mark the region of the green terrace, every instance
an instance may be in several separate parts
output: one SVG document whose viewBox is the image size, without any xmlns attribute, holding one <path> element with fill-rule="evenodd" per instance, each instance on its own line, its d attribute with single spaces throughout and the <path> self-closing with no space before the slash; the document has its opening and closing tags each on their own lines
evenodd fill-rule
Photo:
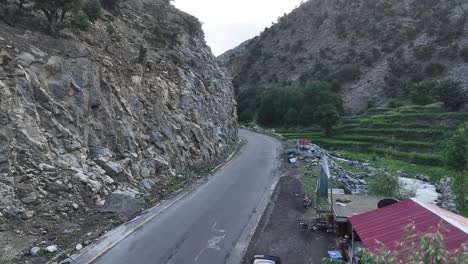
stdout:
<svg viewBox="0 0 468 264">
<path fill-rule="evenodd" d="M 453 171 L 444 168 L 441 152 L 444 143 L 453 133 L 458 125 L 468 119 L 468 112 L 445 112 L 439 104 L 425 106 L 417 106 L 413 105 L 394 108 L 372 108 L 361 115 L 343 120 L 341 124 L 335 128 L 333 136 L 325 137 L 320 128 L 314 127 L 306 130 L 276 129 L 276 133 L 280 134 L 289 139 L 298 139 L 302 138 L 309 139 L 316 144 L 333 151 L 342 156 L 352 159 L 364 161 L 371 161 L 377 165 L 386 165 L 398 169 L 403 169 L 410 174 L 422 173 L 437 179 L 444 175 L 452 175 Z"/>
</svg>

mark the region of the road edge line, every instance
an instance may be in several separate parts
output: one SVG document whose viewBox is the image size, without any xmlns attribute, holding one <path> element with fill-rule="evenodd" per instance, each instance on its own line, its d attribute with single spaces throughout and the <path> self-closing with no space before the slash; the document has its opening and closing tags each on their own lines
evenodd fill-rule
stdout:
<svg viewBox="0 0 468 264">
<path fill-rule="evenodd" d="M 201 186 L 200 185 L 194 188 L 189 189 L 179 194 L 171 201 L 159 211 L 154 214 L 150 216 L 118 238 L 96 254 L 89 260 L 83 263 L 87 264 L 91 264 L 114 247 L 127 238 L 132 234 L 139 228 L 155 218 L 161 214 Z M 240 137 L 234 151 L 220 164 L 213 169 L 208 173 L 206 178 L 208 178 L 219 170 L 229 165 L 239 153 L 240 153 L 244 146 L 243 144 L 244 142 Z M 162 204 L 156 204 L 156 205 L 144 211 L 149 212 L 157 209 Z M 135 221 L 143 215 L 140 215 L 129 221 L 122 225 Z M 203 178 L 193 183 L 194 185 L 198 184 L 206 177 L 201 177 Z M 75 259 L 78 259 L 83 254 L 79 254 Z M 73 261 L 75 261 L 71 258 L 68 258 Z"/>
</svg>

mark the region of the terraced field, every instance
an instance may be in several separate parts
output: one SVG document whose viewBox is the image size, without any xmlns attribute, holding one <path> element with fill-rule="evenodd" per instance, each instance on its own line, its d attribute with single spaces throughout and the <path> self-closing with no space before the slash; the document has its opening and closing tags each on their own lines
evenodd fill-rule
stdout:
<svg viewBox="0 0 468 264">
<path fill-rule="evenodd" d="M 359 116 L 345 120 L 337 127 L 332 137 L 324 137 L 320 128 L 313 128 L 303 131 L 295 131 L 284 129 L 277 129 L 276 132 L 290 139 L 307 138 L 312 140 L 312 142 L 335 152 L 340 155 L 354 160 L 369 161 L 375 165 L 404 170 L 407 174 L 427 174 L 435 181 L 446 175 L 453 175 L 454 172 L 444 167 L 441 152 L 444 143 L 452 134 L 458 125 L 468 120 L 468 112 L 445 112 L 440 105 L 418 106 L 413 105 L 396 108 L 374 108 Z"/>
</svg>

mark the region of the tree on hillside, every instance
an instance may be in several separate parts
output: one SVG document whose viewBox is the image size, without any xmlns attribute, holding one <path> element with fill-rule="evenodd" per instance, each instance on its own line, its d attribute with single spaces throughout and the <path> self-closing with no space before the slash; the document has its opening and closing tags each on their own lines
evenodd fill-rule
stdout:
<svg viewBox="0 0 468 264">
<path fill-rule="evenodd" d="M 432 95 L 434 87 L 437 85 L 437 81 L 422 81 L 412 85 L 410 88 L 410 96 L 413 103 L 423 105 L 429 104 L 434 102 L 434 99 Z"/>
<path fill-rule="evenodd" d="M 105 9 L 115 11 L 119 11 L 122 4 L 123 0 L 100 0 L 100 1 L 102 5 Z"/>
<path fill-rule="evenodd" d="M 339 122 L 340 118 L 339 114 L 336 108 L 333 104 L 325 104 L 319 106 L 314 116 L 317 123 L 324 129 L 325 133 L 327 136 L 331 135 L 333 127 Z"/>
<path fill-rule="evenodd" d="M 460 82 L 450 81 L 441 81 L 433 88 L 433 94 L 435 98 L 443 103 L 446 108 L 454 111 L 458 111 L 462 104 L 466 102 L 467 97 L 466 93 L 462 87 Z"/>
<path fill-rule="evenodd" d="M 458 128 L 454 134 L 447 142 L 444 149 L 444 158 L 448 166 L 456 171 L 457 173 L 454 180 L 454 188 L 457 195 L 459 204 L 462 210 L 465 208 L 465 202 L 466 190 L 468 187 L 468 122 L 467 122 Z"/>
<path fill-rule="evenodd" d="M 87 0 L 83 6 L 83 10 L 91 22 L 93 22 L 97 20 L 101 15 L 102 14 L 101 5 L 99 0 Z"/>
<path fill-rule="evenodd" d="M 284 124 L 287 126 L 297 126 L 298 122 L 298 120 L 299 114 L 297 110 L 293 108 L 290 108 L 286 113 L 284 117 Z"/>
<path fill-rule="evenodd" d="M 43 12 L 46 17 L 48 21 L 49 32 L 53 35 L 56 35 L 57 31 L 57 24 L 63 21 L 66 15 L 69 11 L 81 9 L 82 4 L 82 0 L 34 0 L 35 7 Z"/>
</svg>

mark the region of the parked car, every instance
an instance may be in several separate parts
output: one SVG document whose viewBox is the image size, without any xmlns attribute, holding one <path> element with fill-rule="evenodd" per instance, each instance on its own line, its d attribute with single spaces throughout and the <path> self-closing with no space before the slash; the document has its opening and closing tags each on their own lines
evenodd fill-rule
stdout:
<svg viewBox="0 0 468 264">
<path fill-rule="evenodd" d="M 256 255 L 255 257 L 254 255 L 254 260 L 253 264 L 281 264 L 281 260 L 279 257 L 267 255 Z"/>
</svg>

